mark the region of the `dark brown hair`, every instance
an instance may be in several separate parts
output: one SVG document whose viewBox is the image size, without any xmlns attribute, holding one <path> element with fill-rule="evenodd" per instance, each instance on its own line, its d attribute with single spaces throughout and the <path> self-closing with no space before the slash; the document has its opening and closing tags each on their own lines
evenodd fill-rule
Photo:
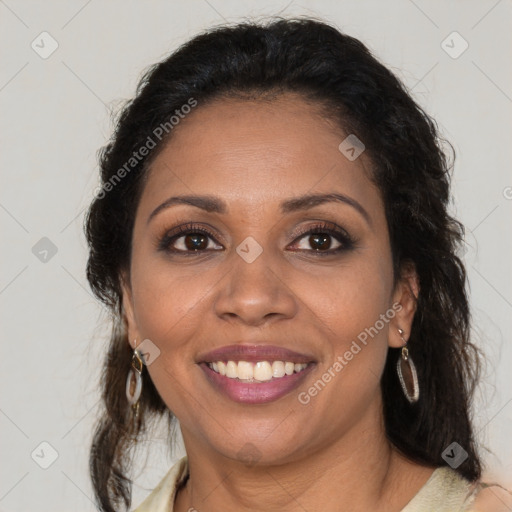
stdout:
<svg viewBox="0 0 512 512">
<path fill-rule="evenodd" d="M 95 295 L 109 307 L 113 315 L 113 331 L 102 377 L 103 412 L 95 432 L 90 455 L 90 472 L 100 510 L 108 512 L 131 506 L 130 453 L 134 440 L 141 436 L 153 418 L 165 416 L 172 426 L 172 415 L 163 402 L 146 371 L 143 375 L 143 391 L 140 401 L 141 423 L 132 428 L 124 387 L 131 357 L 121 303 L 120 272 L 129 272 L 134 218 L 150 160 L 172 135 L 172 128 L 144 158 L 137 153 L 164 123 L 194 97 L 198 109 L 209 100 L 236 95 L 294 92 L 322 108 L 347 133 L 354 133 L 365 145 L 373 165 L 372 177 L 382 193 L 390 235 L 396 281 L 404 262 L 414 262 L 422 286 L 408 346 L 418 371 L 421 396 L 417 404 L 409 404 L 401 391 L 395 369 L 398 351 L 390 348 L 381 383 L 386 433 L 393 445 L 411 460 L 436 466 L 446 465 L 441 452 L 455 440 L 466 450 L 468 457 L 455 471 L 472 481 L 480 477 L 481 467 L 471 423 L 471 401 L 479 371 L 479 352 L 469 339 L 470 316 L 466 287 L 466 272 L 457 252 L 463 240 L 463 226 L 448 214 L 451 165 L 446 158 L 436 124 L 415 102 L 397 77 L 377 60 L 360 41 L 323 22 L 310 19 L 276 19 L 266 23 L 246 23 L 212 29 L 190 40 L 166 59 L 152 67 L 141 80 L 135 97 L 124 106 L 110 142 L 100 151 L 102 189 L 89 208 L 85 229 L 90 251 L 86 274 Z"/>
</svg>

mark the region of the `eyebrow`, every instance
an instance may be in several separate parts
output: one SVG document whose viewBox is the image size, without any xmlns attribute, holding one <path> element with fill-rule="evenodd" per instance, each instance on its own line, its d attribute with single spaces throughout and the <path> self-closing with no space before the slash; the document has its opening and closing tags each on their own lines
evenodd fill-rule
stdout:
<svg viewBox="0 0 512 512">
<path fill-rule="evenodd" d="M 329 194 L 309 194 L 293 198 L 286 200 L 281 203 L 281 213 L 288 213 L 307 210 L 313 207 L 332 202 L 339 202 L 350 206 L 360 213 L 369 225 L 372 225 L 370 216 L 361 204 L 354 199 L 342 194 L 335 193 Z M 171 207 L 171 206 L 184 204 L 196 207 L 205 211 L 212 213 L 226 214 L 228 210 L 226 203 L 221 199 L 215 196 L 207 195 L 185 195 L 171 197 L 155 208 L 149 216 L 147 222 L 148 223 L 158 214 L 162 211 Z"/>
</svg>

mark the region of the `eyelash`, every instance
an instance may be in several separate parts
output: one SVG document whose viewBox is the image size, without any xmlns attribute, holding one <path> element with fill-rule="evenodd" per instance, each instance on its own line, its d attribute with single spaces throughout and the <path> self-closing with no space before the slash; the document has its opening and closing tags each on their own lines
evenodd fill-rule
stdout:
<svg viewBox="0 0 512 512">
<path fill-rule="evenodd" d="M 331 236 L 341 244 L 339 248 L 322 251 L 313 249 L 309 250 L 299 249 L 297 252 L 307 251 L 321 257 L 328 256 L 351 250 L 355 247 L 356 241 L 344 230 L 329 222 L 323 222 L 312 227 L 305 231 L 295 234 L 295 240 L 303 239 L 306 235 L 323 234 Z M 158 250 L 170 253 L 174 255 L 193 256 L 197 256 L 210 251 L 205 249 L 194 251 L 188 251 L 172 249 L 170 247 L 172 243 L 186 235 L 191 234 L 203 234 L 217 242 L 213 233 L 202 227 L 191 223 L 180 226 L 166 233 L 158 242 Z"/>
</svg>

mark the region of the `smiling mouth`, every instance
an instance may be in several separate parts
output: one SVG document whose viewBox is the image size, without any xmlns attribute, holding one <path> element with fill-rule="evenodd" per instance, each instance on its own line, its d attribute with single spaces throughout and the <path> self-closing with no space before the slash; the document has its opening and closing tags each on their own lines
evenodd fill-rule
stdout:
<svg viewBox="0 0 512 512">
<path fill-rule="evenodd" d="M 228 346 L 220 347 L 209 352 L 197 355 L 196 362 L 203 372 L 207 380 L 215 390 L 232 401 L 244 404 L 263 404 L 275 401 L 289 394 L 304 382 L 308 375 L 315 369 L 317 362 L 313 354 L 302 353 L 280 346 L 272 344 L 261 344 L 239 342 Z"/>
<path fill-rule="evenodd" d="M 295 363 L 288 361 L 263 361 L 251 362 L 242 360 L 237 362 L 231 360 L 227 361 L 219 361 L 206 363 L 211 370 L 220 375 L 231 379 L 246 383 L 258 383 L 267 382 L 300 373 L 306 369 L 311 363 Z"/>
</svg>

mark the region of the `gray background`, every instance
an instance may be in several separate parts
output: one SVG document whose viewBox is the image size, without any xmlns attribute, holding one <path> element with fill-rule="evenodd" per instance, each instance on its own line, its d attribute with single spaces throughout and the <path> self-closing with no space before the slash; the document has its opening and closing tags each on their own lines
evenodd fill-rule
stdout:
<svg viewBox="0 0 512 512">
<path fill-rule="evenodd" d="M 151 1 L 30 1 L 0 0 L 0 31 L 2 64 L 0 74 L 1 173 L 0 214 L 2 237 L 0 295 L 2 335 L 0 426 L 1 467 L 0 511 L 95 510 L 87 469 L 87 457 L 99 396 L 97 384 L 108 334 L 107 318 L 89 291 L 84 272 L 87 254 L 82 229 L 84 211 L 98 184 L 96 154 L 111 132 L 110 112 L 132 95 L 142 71 L 205 27 L 248 17 L 312 14 L 336 23 L 340 29 L 363 40 L 408 85 L 417 101 L 437 119 L 443 135 L 451 141 L 456 151 L 453 211 L 467 227 L 467 261 L 474 318 L 474 338 L 487 354 L 488 363 L 477 397 L 475 420 L 479 437 L 491 451 L 483 454 L 493 473 L 510 484 L 512 480 L 512 406 L 511 347 L 512 287 L 510 267 L 512 222 L 511 123 L 512 4 L 510 0 L 450 1 L 401 0 L 389 1 L 255 1 L 199 0 L 175 2 Z M 165 431 L 156 430 L 146 468 L 135 475 L 134 504 L 138 503 L 169 469 L 172 460 L 165 457 Z M 143 445 L 138 460 L 144 463 L 149 446 Z M 52 39 L 59 44 L 54 54 L 43 55 L 51 49 Z"/>
</svg>

